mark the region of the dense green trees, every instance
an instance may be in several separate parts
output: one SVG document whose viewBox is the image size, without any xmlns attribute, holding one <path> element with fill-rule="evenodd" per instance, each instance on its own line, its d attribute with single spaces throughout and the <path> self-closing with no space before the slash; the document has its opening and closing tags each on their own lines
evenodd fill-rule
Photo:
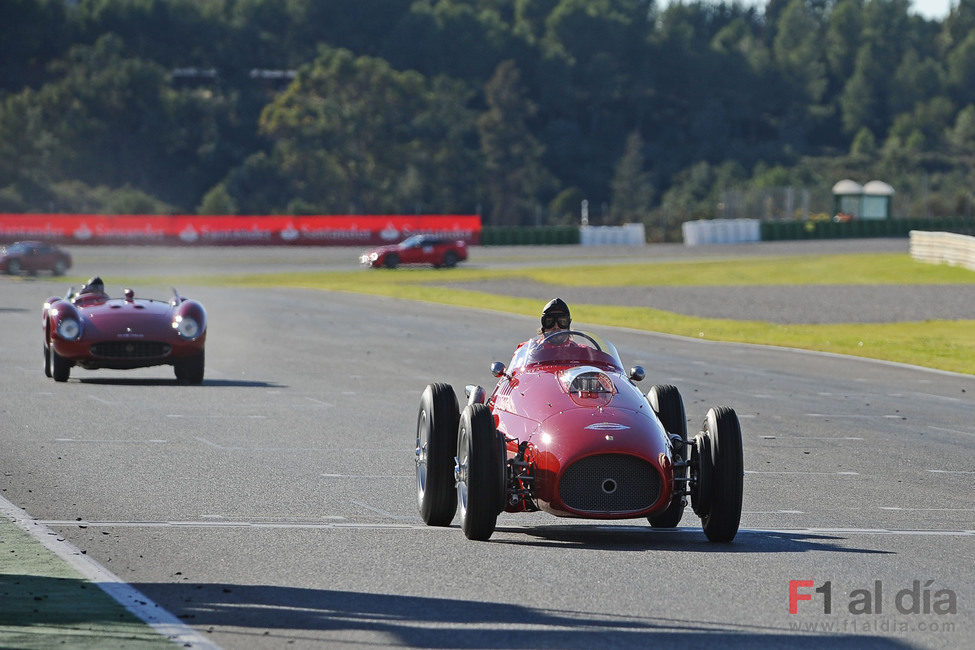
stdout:
<svg viewBox="0 0 975 650">
<path fill-rule="evenodd" d="M 770 0 L 763 12 L 737 4 L 687 1 L 661 8 L 652 0 L 77 0 L 6 0 L 0 9 L 0 211 L 218 212 L 480 212 L 488 223 L 556 223 L 577 218 L 579 201 L 588 200 L 593 224 L 642 219 L 659 238 L 688 218 L 729 215 L 730 196 L 748 196 L 775 183 L 813 187 L 812 211 L 830 210 L 828 189 L 839 177 L 882 178 L 896 187 L 895 212 L 913 216 L 973 210 L 969 202 L 975 147 L 975 0 L 960 0 L 945 21 L 929 21 L 909 13 L 909 0 Z"/>
</svg>

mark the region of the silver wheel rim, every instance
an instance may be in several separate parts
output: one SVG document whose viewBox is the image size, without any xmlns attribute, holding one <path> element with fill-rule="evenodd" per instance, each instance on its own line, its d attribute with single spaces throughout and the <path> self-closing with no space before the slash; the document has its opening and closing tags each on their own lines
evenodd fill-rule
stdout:
<svg viewBox="0 0 975 650">
<path fill-rule="evenodd" d="M 424 493 L 427 479 L 427 458 L 429 441 L 427 424 L 428 420 L 426 411 L 421 411 L 418 423 L 416 439 L 416 475 L 418 495 L 421 499 Z"/>
<path fill-rule="evenodd" d="M 457 489 L 457 496 L 462 518 L 466 516 L 468 500 L 468 484 L 470 453 L 470 434 L 467 427 L 461 427 L 458 445 L 458 452 L 457 463 L 455 467 L 455 477 Z"/>
</svg>

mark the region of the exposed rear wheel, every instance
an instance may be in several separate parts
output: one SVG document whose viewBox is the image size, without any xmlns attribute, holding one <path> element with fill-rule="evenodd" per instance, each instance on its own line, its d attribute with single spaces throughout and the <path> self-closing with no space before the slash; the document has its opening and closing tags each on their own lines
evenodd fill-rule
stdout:
<svg viewBox="0 0 975 650">
<path fill-rule="evenodd" d="M 456 254 L 452 251 L 448 251 L 443 258 L 442 265 L 447 268 L 451 268 L 456 266 L 458 260 Z"/>
<path fill-rule="evenodd" d="M 471 404 L 466 407 L 461 415 L 458 430 L 456 478 L 457 498 L 460 511 L 461 527 L 468 539 L 477 540 L 488 540 L 495 529 L 498 515 L 502 508 L 503 459 L 500 453 L 499 436 L 490 410 L 485 404 Z"/>
<path fill-rule="evenodd" d="M 687 441 L 686 415 L 682 398 L 677 388 L 671 385 L 653 385 L 647 395 L 648 399 L 655 413 L 668 433 L 680 436 L 682 440 Z M 666 528 L 677 526 L 682 518 L 685 502 L 683 494 L 687 482 L 674 480 L 674 494 L 667 509 L 657 514 L 647 517 L 651 526 Z M 673 459 L 675 463 L 684 462 L 688 457 L 686 444 L 674 450 Z M 674 468 L 674 478 L 686 477 L 687 467 Z"/>
<path fill-rule="evenodd" d="M 67 269 L 67 265 L 65 261 L 60 259 L 55 262 L 53 269 L 53 274 L 57 276 L 64 275 Z"/>
<path fill-rule="evenodd" d="M 716 407 L 709 410 L 704 423 L 704 430 L 696 436 L 696 447 L 695 451 L 697 488 L 692 496 L 695 512 L 701 517 L 703 530 L 711 542 L 730 542 L 735 538 L 740 522 L 743 487 L 743 456 L 740 424 L 734 410 L 728 407 Z"/>
<path fill-rule="evenodd" d="M 421 396 L 416 433 L 416 477 L 418 505 L 421 517 L 426 524 L 433 526 L 448 526 L 453 519 L 457 506 L 453 467 L 456 448 L 459 413 L 456 397 L 451 386 L 445 383 L 435 383 L 427 386 Z"/>
</svg>

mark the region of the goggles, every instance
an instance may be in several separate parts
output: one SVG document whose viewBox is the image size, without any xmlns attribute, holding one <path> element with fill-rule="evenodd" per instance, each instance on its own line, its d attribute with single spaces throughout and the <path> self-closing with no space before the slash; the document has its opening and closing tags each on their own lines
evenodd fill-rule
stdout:
<svg viewBox="0 0 975 650">
<path fill-rule="evenodd" d="M 542 317 L 541 321 L 542 327 L 545 330 L 554 329 L 557 325 L 559 329 L 569 329 L 571 321 L 570 317 L 566 315 L 561 315 L 557 316 L 553 315 L 547 315 Z"/>
</svg>

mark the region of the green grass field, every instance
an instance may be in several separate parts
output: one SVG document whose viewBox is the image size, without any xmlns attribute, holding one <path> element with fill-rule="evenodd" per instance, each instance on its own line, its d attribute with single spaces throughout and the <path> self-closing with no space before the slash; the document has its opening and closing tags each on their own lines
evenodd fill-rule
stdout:
<svg viewBox="0 0 975 650">
<path fill-rule="evenodd" d="M 495 270 L 457 268 L 450 271 L 423 269 L 244 275 L 205 278 L 208 284 L 239 287 L 292 287 L 368 294 L 471 307 L 536 316 L 539 309 L 538 301 L 432 285 L 453 282 L 522 278 L 555 286 L 690 286 L 975 284 L 975 270 L 916 262 L 906 254 L 848 254 L 832 255 L 711 259 L 703 261 L 669 260 L 658 262 L 555 267 L 529 267 Z M 786 325 L 764 322 L 700 318 L 647 308 L 573 304 L 573 319 L 596 325 L 620 326 L 718 341 L 733 341 L 813 350 L 873 358 L 975 375 L 975 320 L 936 320 L 875 324 L 846 324 Z"/>
</svg>

